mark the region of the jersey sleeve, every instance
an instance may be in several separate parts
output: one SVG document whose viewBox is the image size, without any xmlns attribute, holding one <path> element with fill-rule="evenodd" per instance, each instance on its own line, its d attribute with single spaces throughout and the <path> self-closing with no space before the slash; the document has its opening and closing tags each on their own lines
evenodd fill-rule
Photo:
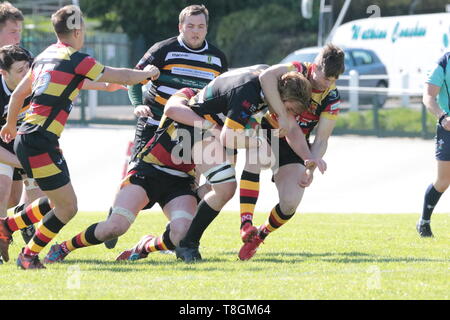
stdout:
<svg viewBox="0 0 450 320">
<path fill-rule="evenodd" d="M 150 65 L 154 65 L 158 67 L 159 67 L 160 63 L 158 58 L 160 54 L 161 48 L 159 45 L 155 44 L 148 50 L 137 64 L 134 69 L 143 70 L 146 66 Z"/>
<path fill-rule="evenodd" d="M 322 104 L 323 110 L 320 116 L 332 120 L 336 120 L 338 116 L 341 106 L 341 100 L 339 91 L 335 88 L 335 89 L 331 90 L 327 96 L 324 100 Z"/>
<path fill-rule="evenodd" d="M 106 66 L 104 66 L 89 55 L 77 52 L 71 57 L 75 64 L 74 68 L 75 74 L 80 75 L 88 79 L 93 81 L 97 81 L 103 74 Z"/>
<path fill-rule="evenodd" d="M 192 98 L 197 94 L 199 90 L 195 90 L 191 88 L 183 88 L 179 90 L 172 95 L 173 96 L 184 98 L 188 99 L 189 100 Z"/>
<path fill-rule="evenodd" d="M 430 69 L 428 73 L 426 79 L 426 83 L 427 83 L 440 87 L 444 84 L 445 74 L 443 67 L 438 63 L 437 63 L 434 68 Z"/>
</svg>

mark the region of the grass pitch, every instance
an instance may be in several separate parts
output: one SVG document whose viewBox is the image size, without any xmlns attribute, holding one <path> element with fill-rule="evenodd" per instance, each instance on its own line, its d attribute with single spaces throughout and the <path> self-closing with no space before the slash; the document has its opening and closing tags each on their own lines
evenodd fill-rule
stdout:
<svg viewBox="0 0 450 320">
<path fill-rule="evenodd" d="M 241 245 L 239 234 L 239 217 L 238 213 L 222 212 L 205 233 L 200 248 L 204 261 L 187 265 L 169 254 L 151 253 L 147 259 L 131 262 L 115 262 L 115 257 L 123 250 L 132 246 L 145 234 L 161 234 L 167 221 L 161 213 L 142 213 L 127 234 L 121 237 L 115 249 L 109 251 L 102 245 L 78 250 L 69 255 L 63 263 L 46 266 L 47 270 L 21 271 L 15 265 L 15 260 L 23 243 L 19 232 L 14 235 L 15 242 L 10 248 L 10 262 L 0 266 L 0 300 L 19 299 L 98 299 L 197 300 L 248 299 L 252 300 L 293 299 L 450 299 L 450 214 L 434 214 L 432 222 L 434 239 L 420 239 L 415 230 L 415 224 L 418 218 L 418 214 L 386 215 L 360 214 L 298 214 L 289 223 L 270 235 L 252 260 L 244 262 L 238 260 L 237 253 Z M 56 240 L 60 242 L 72 237 L 92 224 L 105 218 L 107 213 L 79 213 L 75 219 L 65 227 Z M 262 224 L 267 214 L 258 213 L 254 221 Z M 41 255 L 41 260 L 48 251 L 49 245 Z"/>
</svg>

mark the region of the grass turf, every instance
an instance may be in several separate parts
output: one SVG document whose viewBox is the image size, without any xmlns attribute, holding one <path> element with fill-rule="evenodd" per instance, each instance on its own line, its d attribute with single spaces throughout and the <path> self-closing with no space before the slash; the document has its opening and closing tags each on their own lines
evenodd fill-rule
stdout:
<svg viewBox="0 0 450 320">
<path fill-rule="evenodd" d="M 185 264 L 170 254 L 153 253 L 146 259 L 133 262 L 114 262 L 115 257 L 123 250 L 133 246 L 145 233 L 160 234 L 164 229 L 167 219 L 160 213 L 150 212 L 141 214 L 127 234 L 121 237 L 115 249 L 109 251 L 102 245 L 78 250 L 69 255 L 64 262 L 47 266 L 46 270 L 21 271 L 15 265 L 15 260 L 23 243 L 19 232 L 14 235 L 15 242 L 10 248 L 10 262 L 0 266 L 0 299 L 102 299 L 195 300 L 248 299 L 252 300 L 299 299 L 450 299 L 450 214 L 434 214 L 432 224 L 435 239 L 420 239 L 415 230 L 415 225 L 418 215 L 398 214 L 379 215 L 371 214 L 298 214 L 291 221 L 268 237 L 252 260 L 244 262 L 238 260 L 237 253 L 241 245 L 238 231 L 239 217 L 238 213 L 222 212 L 205 233 L 200 248 L 204 261 L 192 264 Z M 75 219 L 63 229 L 55 241 L 60 242 L 72 237 L 92 224 L 105 218 L 107 213 L 79 213 Z M 266 214 L 256 214 L 255 222 L 263 223 Z M 41 255 L 41 260 L 49 250 L 49 245 Z"/>
</svg>

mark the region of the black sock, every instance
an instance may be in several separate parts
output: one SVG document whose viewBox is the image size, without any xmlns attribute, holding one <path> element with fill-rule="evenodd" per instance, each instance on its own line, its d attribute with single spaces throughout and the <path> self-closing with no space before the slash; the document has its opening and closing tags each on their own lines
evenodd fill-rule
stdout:
<svg viewBox="0 0 450 320">
<path fill-rule="evenodd" d="M 180 242 L 180 246 L 184 247 L 193 245 L 198 246 L 203 233 L 213 220 L 216 218 L 220 211 L 217 211 L 212 208 L 203 200 L 199 203 L 196 214 L 189 229 L 188 230 L 186 235 Z"/>
<path fill-rule="evenodd" d="M 438 192 L 434 187 L 432 183 L 427 189 L 425 194 L 423 210 L 422 214 L 421 219 L 426 221 L 430 220 L 434 209 L 440 198 L 443 193 Z"/>
</svg>

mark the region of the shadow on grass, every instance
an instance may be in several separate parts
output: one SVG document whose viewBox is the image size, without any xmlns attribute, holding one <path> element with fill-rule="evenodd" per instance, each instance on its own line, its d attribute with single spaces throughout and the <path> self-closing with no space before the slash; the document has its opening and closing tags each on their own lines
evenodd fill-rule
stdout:
<svg viewBox="0 0 450 320">
<path fill-rule="evenodd" d="M 253 260 L 261 262 L 289 263 L 296 262 L 304 262 L 310 259 L 319 258 L 320 261 L 334 263 L 387 263 L 410 262 L 429 262 L 433 263 L 442 262 L 450 262 L 450 260 L 442 259 L 419 258 L 411 257 L 390 257 L 374 255 L 361 252 L 348 252 L 338 253 L 334 252 L 328 253 L 313 253 L 303 252 L 295 253 L 291 252 L 289 253 L 261 253 L 261 255 L 254 258 Z M 287 257 L 287 259 L 283 259 L 283 257 Z M 298 256 L 298 260 L 294 258 Z M 271 258 L 265 258 L 267 257 L 273 257 Z"/>
</svg>

